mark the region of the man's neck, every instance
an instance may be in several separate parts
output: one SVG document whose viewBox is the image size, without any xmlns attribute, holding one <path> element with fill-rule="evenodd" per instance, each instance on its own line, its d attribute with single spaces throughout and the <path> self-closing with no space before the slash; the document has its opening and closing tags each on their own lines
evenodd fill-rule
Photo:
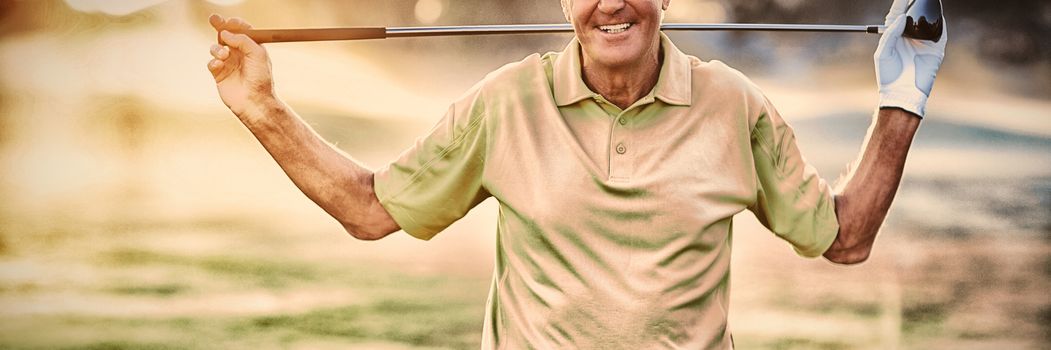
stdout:
<svg viewBox="0 0 1051 350">
<path fill-rule="evenodd" d="M 664 56 L 659 45 L 654 52 L 643 57 L 640 62 L 620 67 L 614 67 L 604 66 L 591 60 L 581 50 L 582 77 L 587 87 L 601 95 L 607 100 L 622 109 L 626 109 L 650 92 L 657 83 Z"/>
</svg>

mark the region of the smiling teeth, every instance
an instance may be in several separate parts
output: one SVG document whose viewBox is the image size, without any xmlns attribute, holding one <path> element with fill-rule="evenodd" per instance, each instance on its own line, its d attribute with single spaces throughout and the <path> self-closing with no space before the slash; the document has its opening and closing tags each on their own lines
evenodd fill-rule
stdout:
<svg viewBox="0 0 1051 350">
<path fill-rule="evenodd" d="M 599 29 L 612 34 L 623 32 L 632 25 L 629 23 L 621 23 L 623 24 L 610 25 L 598 26 Z"/>
</svg>

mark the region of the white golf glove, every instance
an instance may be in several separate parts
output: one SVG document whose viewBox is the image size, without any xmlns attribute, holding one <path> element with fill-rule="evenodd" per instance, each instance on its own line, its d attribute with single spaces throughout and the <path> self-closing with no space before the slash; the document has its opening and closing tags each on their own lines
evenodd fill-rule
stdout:
<svg viewBox="0 0 1051 350">
<path fill-rule="evenodd" d="M 943 26 L 942 38 L 937 42 L 907 38 L 902 36 L 905 28 L 905 13 L 909 0 L 895 0 L 885 20 L 886 26 L 874 55 L 880 99 L 879 107 L 897 107 L 923 117 L 925 112 L 925 105 L 933 86 L 935 77 L 943 59 L 947 40 L 947 26 Z"/>
</svg>

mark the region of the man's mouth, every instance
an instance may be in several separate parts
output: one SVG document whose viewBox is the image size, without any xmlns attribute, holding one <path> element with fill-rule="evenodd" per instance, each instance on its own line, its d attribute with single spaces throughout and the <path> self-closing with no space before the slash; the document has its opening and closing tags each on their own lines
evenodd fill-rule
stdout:
<svg viewBox="0 0 1051 350">
<path fill-rule="evenodd" d="M 601 30 L 607 33 L 614 34 L 620 33 L 625 31 L 633 25 L 630 23 L 619 23 L 621 24 L 603 25 L 597 27 Z"/>
</svg>

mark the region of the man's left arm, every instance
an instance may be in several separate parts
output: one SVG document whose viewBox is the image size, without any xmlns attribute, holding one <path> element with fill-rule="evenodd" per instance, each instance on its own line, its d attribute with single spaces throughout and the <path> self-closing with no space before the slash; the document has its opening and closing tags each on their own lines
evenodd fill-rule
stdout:
<svg viewBox="0 0 1051 350">
<path fill-rule="evenodd" d="M 919 126 L 920 117 L 899 108 L 881 108 L 878 113 L 867 135 L 860 161 L 856 163 L 838 186 L 835 197 L 836 216 L 840 226 L 838 234 L 832 245 L 823 255 L 830 261 L 845 264 L 859 263 L 867 259 L 878 231 L 888 211 L 900 183 L 907 155 L 914 135 Z"/>
<path fill-rule="evenodd" d="M 944 55 L 948 29 L 943 26 L 943 34 L 938 42 L 916 40 L 903 37 L 907 0 L 895 0 L 886 19 L 886 28 L 874 56 L 880 96 L 880 108 L 866 137 L 860 158 L 838 185 L 835 197 L 836 216 L 840 227 L 835 241 L 823 255 L 832 262 L 847 264 L 860 263 L 868 258 L 878 231 L 887 214 L 900 182 L 907 154 L 924 113 L 925 105 Z"/>
</svg>

